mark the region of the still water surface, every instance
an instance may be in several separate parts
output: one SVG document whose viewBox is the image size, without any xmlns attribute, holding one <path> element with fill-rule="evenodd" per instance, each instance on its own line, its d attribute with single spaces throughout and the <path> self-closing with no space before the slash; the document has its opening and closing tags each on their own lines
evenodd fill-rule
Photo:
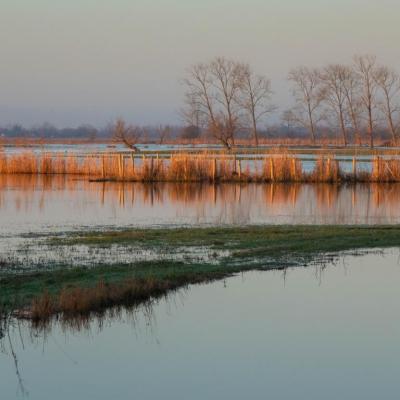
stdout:
<svg viewBox="0 0 400 400">
<path fill-rule="evenodd" d="M 72 329 L 57 323 L 45 333 L 31 330 L 26 325 L 14 326 L 1 342 L 0 365 L 1 399 L 27 398 L 32 400 L 109 399 L 267 399 L 397 399 L 400 388 L 400 332 L 399 305 L 400 267 L 398 250 L 387 250 L 381 254 L 345 255 L 332 264 L 292 269 L 287 271 L 251 272 L 211 284 L 194 286 L 141 311 L 121 314 L 102 321 L 92 320 L 83 329 Z"/>
<path fill-rule="evenodd" d="M 180 184 L 98 183 L 62 177 L 51 178 L 32 176 L 1 175 L 0 180 L 0 237 L 30 233 L 59 232 L 87 228 L 94 229 L 136 226 L 221 225 L 271 224 L 400 224 L 400 184 L 382 185 L 376 184 L 339 186 L 327 184 L 308 185 L 304 184 L 258 184 L 238 185 L 234 184 L 212 185 Z"/>
</svg>

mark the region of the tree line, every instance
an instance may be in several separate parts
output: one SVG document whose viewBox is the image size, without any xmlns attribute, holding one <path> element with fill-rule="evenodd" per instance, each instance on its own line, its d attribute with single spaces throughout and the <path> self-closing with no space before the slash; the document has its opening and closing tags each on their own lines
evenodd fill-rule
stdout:
<svg viewBox="0 0 400 400">
<path fill-rule="evenodd" d="M 292 69 L 287 78 L 291 86 L 295 106 L 282 112 L 281 117 L 282 124 L 304 129 L 308 132 L 311 144 L 315 144 L 319 130 L 328 127 L 340 136 L 345 146 L 351 143 L 361 145 L 366 140 L 372 148 L 377 132 L 383 130 L 389 132 L 392 145 L 399 144 L 400 128 L 400 75 L 394 70 L 378 63 L 375 55 L 354 56 L 352 64 L 330 64 L 321 68 L 313 68 L 302 66 Z M 249 65 L 224 58 L 218 57 L 208 63 L 198 63 L 189 68 L 184 83 L 186 89 L 183 115 L 187 124 L 199 127 L 217 140 L 228 149 L 232 148 L 238 135 L 245 132 L 253 138 L 255 146 L 259 141 L 260 127 L 277 108 L 272 101 L 273 93 L 270 80 L 265 76 L 256 74 Z"/>
</svg>

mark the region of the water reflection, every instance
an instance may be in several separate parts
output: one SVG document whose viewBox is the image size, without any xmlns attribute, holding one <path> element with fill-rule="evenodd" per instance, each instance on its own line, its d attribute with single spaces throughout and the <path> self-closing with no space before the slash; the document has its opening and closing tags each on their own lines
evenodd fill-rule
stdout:
<svg viewBox="0 0 400 400">
<path fill-rule="evenodd" d="M 247 398 L 265 398 L 266 392 L 270 398 L 293 399 L 354 399 L 397 398 L 400 351 L 398 344 L 400 325 L 398 318 L 398 287 L 400 280 L 398 250 L 386 250 L 382 253 L 348 254 L 327 264 L 265 272 L 251 272 L 210 284 L 192 286 L 190 290 L 147 304 L 143 308 L 113 309 L 103 314 L 75 320 L 55 320 L 44 326 L 33 326 L 27 322 L 11 321 L 1 340 L 0 373 L 2 380 L 2 399 L 28 396 L 33 399 L 108 398 L 147 398 L 196 399 Z"/>
<path fill-rule="evenodd" d="M 30 232 L 56 231 L 86 227 L 119 226 L 192 225 L 217 224 L 388 224 L 400 222 L 400 184 L 331 185 L 327 184 L 223 184 L 219 185 L 205 184 L 186 184 L 96 183 L 63 177 L 12 176 L 2 175 L 0 179 L 0 235 L 6 235 Z"/>
</svg>

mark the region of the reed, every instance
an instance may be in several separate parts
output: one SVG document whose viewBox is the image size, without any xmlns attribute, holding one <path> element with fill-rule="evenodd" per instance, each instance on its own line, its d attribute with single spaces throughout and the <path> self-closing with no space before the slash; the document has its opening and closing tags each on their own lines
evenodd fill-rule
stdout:
<svg viewBox="0 0 400 400">
<path fill-rule="evenodd" d="M 315 167 L 310 176 L 310 181 L 315 182 L 319 182 L 334 183 L 339 182 L 345 179 L 345 177 L 339 166 L 338 161 L 331 157 L 320 156 L 316 161 Z"/>
<path fill-rule="evenodd" d="M 66 318 L 79 315 L 86 315 L 95 312 L 100 312 L 110 307 L 126 305 L 129 306 L 142 303 L 154 298 L 166 295 L 168 291 L 174 290 L 187 283 L 179 280 L 159 279 L 150 276 L 145 278 L 130 278 L 120 283 L 110 283 L 100 280 L 92 287 L 65 287 L 57 294 L 51 294 L 46 290 L 32 301 L 29 311 L 28 317 L 34 321 L 44 321 L 55 315 L 60 315 Z M 195 283 L 197 279 L 191 279 L 187 282 L 191 282 Z"/>
<path fill-rule="evenodd" d="M 284 152 L 281 154 L 271 154 L 262 158 L 257 156 L 253 159 L 240 157 L 230 153 L 215 154 L 206 152 L 198 154 L 186 153 L 181 152 L 168 155 L 144 155 L 140 157 L 124 154 L 90 154 L 82 156 L 76 155 L 26 152 L 17 154 L 0 154 L 0 175 L 13 175 L 17 174 L 49 176 L 54 175 L 75 175 L 98 181 L 180 182 L 304 182 L 339 183 L 343 181 L 356 182 L 400 182 L 400 159 L 394 158 L 374 157 L 371 162 L 371 172 L 359 171 L 357 167 L 357 160 L 353 157 L 351 172 L 345 174 L 341 169 L 339 163 L 332 154 L 328 152 L 319 156 L 312 171 L 304 172 L 302 162 L 298 156 Z"/>
<path fill-rule="evenodd" d="M 32 301 L 31 310 L 31 315 L 33 320 L 46 319 L 50 317 L 50 316 L 54 314 L 55 306 L 56 305 L 54 297 L 46 290 L 44 290 L 43 294 Z"/>
<path fill-rule="evenodd" d="M 265 158 L 264 163 L 264 180 L 270 182 L 292 182 L 303 181 L 307 180 L 307 176 L 302 169 L 301 161 L 295 157 L 286 155 L 281 156 Z"/>
<path fill-rule="evenodd" d="M 372 161 L 372 170 L 370 180 L 374 182 L 400 182 L 400 160 L 394 159 L 386 159 L 379 157 L 375 157 Z"/>
</svg>

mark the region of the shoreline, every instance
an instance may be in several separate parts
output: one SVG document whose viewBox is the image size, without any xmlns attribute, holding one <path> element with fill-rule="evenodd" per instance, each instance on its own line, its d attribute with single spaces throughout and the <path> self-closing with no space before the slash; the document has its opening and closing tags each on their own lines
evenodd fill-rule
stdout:
<svg viewBox="0 0 400 400">
<path fill-rule="evenodd" d="M 14 316 L 38 322 L 47 320 L 53 317 L 69 318 L 101 312 L 111 307 L 136 305 L 164 295 L 188 285 L 212 281 L 250 270 L 263 270 L 282 269 L 293 266 L 304 266 L 317 262 L 321 263 L 337 258 L 343 251 L 356 250 L 373 250 L 400 246 L 400 226 L 304 226 L 252 226 L 221 228 L 127 229 L 115 231 L 70 233 L 67 238 L 50 237 L 49 242 L 56 246 L 89 245 L 95 252 L 98 247 L 106 248 L 116 244 L 158 250 L 167 254 L 172 249 L 205 246 L 212 251 L 226 251 L 226 255 L 211 264 L 192 260 L 182 261 L 161 260 L 136 262 L 129 265 L 109 264 L 96 267 L 80 267 L 43 272 L 37 271 L 30 273 L 7 275 L 0 278 L 0 307 L 5 314 L 12 312 Z"/>
</svg>

